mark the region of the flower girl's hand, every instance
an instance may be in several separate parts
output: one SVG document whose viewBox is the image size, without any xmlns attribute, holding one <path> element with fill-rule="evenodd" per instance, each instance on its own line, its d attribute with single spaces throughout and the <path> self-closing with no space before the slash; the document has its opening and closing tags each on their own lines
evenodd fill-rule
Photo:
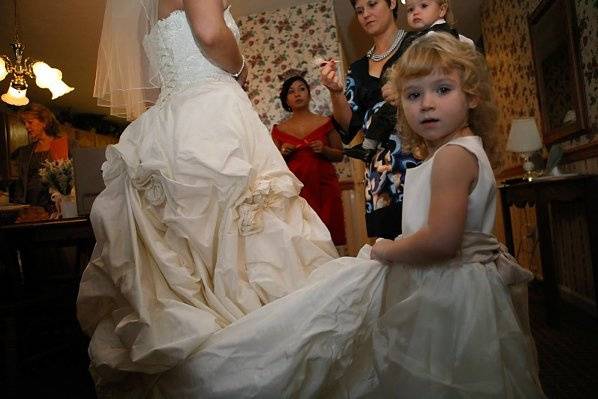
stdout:
<svg viewBox="0 0 598 399">
<path fill-rule="evenodd" d="M 373 246 L 370 255 L 371 259 L 379 261 L 384 263 L 388 263 L 389 261 L 385 256 L 393 245 L 394 245 L 394 241 L 386 239 L 378 239 Z"/>
</svg>

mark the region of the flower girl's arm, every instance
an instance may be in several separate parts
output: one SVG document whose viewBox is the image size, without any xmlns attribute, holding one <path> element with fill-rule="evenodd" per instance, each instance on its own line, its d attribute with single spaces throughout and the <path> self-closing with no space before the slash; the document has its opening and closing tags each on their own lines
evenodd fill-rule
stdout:
<svg viewBox="0 0 598 399">
<path fill-rule="evenodd" d="M 241 69 L 243 64 L 242 57 L 235 38 L 233 34 L 226 24 L 224 19 L 223 10 L 223 0 L 183 0 L 184 7 L 191 26 L 196 38 L 200 42 L 203 49 L 210 60 L 224 70 L 232 74 L 238 73 Z"/>
<path fill-rule="evenodd" d="M 478 171 L 478 166 L 476 157 L 462 147 L 454 145 L 449 145 L 439 150 L 433 161 L 431 181 L 431 197 L 427 225 L 416 232 L 397 241 L 385 240 L 379 240 L 372 249 L 372 258 L 389 262 L 396 262 L 412 264 L 422 264 L 433 263 L 449 259 L 455 256 L 461 245 L 467 213 L 468 197 L 477 179 Z"/>
</svg>

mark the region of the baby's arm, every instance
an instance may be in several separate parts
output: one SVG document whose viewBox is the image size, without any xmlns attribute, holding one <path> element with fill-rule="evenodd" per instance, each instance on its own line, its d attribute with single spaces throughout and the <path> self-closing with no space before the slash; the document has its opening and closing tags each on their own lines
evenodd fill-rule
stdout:
<svg viewBox="0 0 598 399">
<path fill-rule="evenodd" d="M 372 258 L 388 262 L 396 262 L 412 264 L 429 264 L 449 259 L 455 256 L 460 248 L 467 214 L 468 197 L 473 186 L 477 180 L 478 166 L 476 157 L 461 146 L 453 145 L 448 145 L 439 150 L 433 161 L 431 181 L 431 197 L 427 225 L 416 232 L 397 241 L 385 240 L 379 240 L 372 249 Z"/>
</svg>

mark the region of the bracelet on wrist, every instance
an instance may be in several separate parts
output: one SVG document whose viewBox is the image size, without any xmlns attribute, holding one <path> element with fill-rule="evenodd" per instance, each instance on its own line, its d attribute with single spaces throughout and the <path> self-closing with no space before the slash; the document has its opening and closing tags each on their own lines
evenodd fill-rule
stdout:
<svg viewBox="0 0 598 399">
<path fill-rule="evenodd" d="M 238 79 L 241 74 L 242 74 L 245 68 L 245 59 L 243 55 L 241 55 L 242 61 L 241 67 L 237 73 L 231 74 L 231 75 L 234 79 Z"/>
</svg>

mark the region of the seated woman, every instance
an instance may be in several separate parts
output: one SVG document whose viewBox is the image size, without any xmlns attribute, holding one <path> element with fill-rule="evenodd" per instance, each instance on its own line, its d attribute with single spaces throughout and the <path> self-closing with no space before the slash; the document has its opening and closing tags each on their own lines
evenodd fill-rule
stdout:
<svg viewBox="0 0 598 399">
<path fill-rule="evenodd" d="M 32 103 L 19 110 L 18 115 L 25 127 L 29 136 L 30 144 L 20 147 L 13 152 L 11 159 L 16 163 L 19 179 L 14 189 L 12 197 L 12 202 L 24 203 L 45 208 L 46 210 L 50 210 L 52 203 L 47 185 L 42 182 L 39 171 L 46 159 L 52 161 L 69 158 L 68 137 L 59 135 L 59 124 L 52 112 L 43 105 Z"/>
<path fill-rule="evenodd" d="M 340 187 L 335 169 L 332 163 L 341 161 L 343 157 L 341 140 L 332 123 L 331 118 L 315 114 L 309 108 L 311 98 L 309 85 L 302 76 L 294 76 L 287 79 L 283 84 L 280 95 L 281 101 L 284 109 L 293 113 L 290 117 L 278 125 L 274 125 L 272 132 L 273 139 L 286 161 L 289 168 L 304 185 L 300 194 L 316 212 L 330 231 L 332 239 L 335 245 L 344 245 L 346 241 Z"/>
</svg>

